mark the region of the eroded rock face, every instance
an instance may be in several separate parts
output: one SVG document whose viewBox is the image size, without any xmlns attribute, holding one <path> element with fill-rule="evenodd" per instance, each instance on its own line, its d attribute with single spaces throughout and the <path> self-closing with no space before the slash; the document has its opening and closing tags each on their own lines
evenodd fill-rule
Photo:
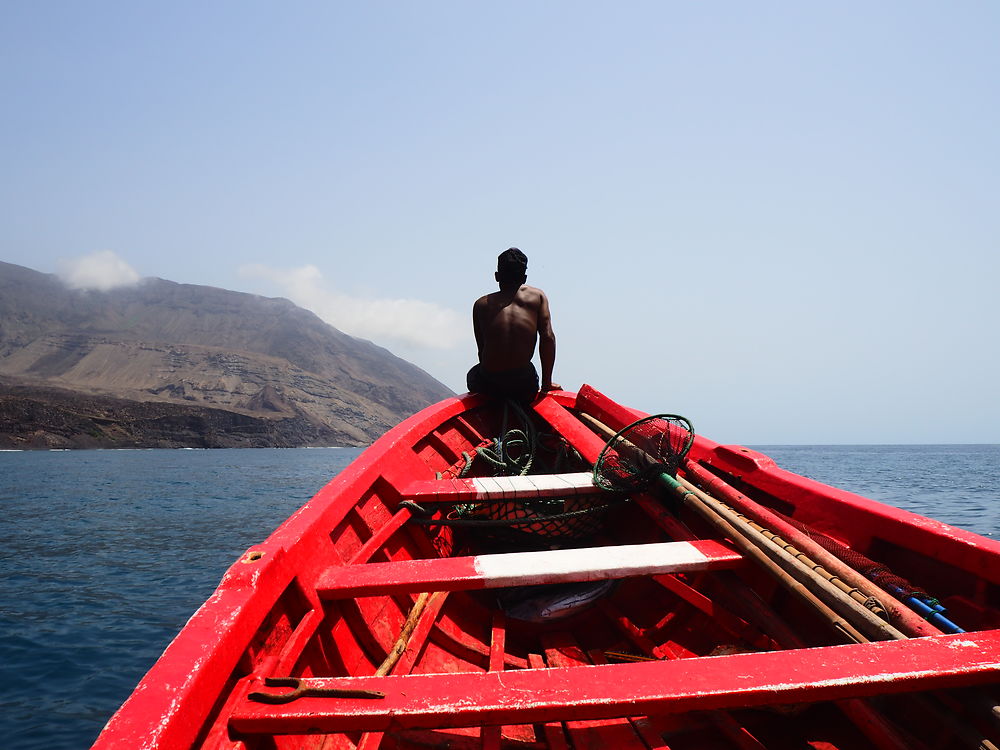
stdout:
<svg viewBox="0 0 1000 750">
<path fill-rule="evenodd" d="M 251 447 L 352 446 L 367 444 L 368 440 L 358 440 L 354 430 L 342 431 L 300 415 L 265 418 L 224 410 L 162 402 L 138 402 L 104 396 L 92 396 L 54 388 L 0 385 L 0 448 L 13 449 L 124 448 L 173 448 L 180 447 L 213 448 Z"/>
<path fill-rule="evenodd" d="M 0 262 L 0 447 L 105 447 L 126 441 L 129 446 L 192 445 L 364 445 L 402 419 L 452 392 L 424 372 L 370 342 L 348 336 L 286 300 L 150 279 L 135 287 L 107 292 L 68 291 L 55 277 Z"/>
</svg>

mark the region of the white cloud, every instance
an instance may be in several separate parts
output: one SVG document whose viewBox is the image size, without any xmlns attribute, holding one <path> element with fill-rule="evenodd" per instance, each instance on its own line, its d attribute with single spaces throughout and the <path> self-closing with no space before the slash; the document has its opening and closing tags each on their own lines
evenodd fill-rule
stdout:
<svg viewBox="0 0 1000 750">
<path fill-rule="evenodd" d="M 104 250 L 81 257 L 61 262 L 58 274 L 67 286 L 74 289 L 86 289 L 106 291 L 119 287 L 133 285 L 140 281 L 140 276 L 130 265 L 112 251 Z"/>
<path fill-rule="evenodd" d="M 412 299 L 376 299 L 353 297 L 337 291 L 330 286 L 319 269 L 312 265 L 285 269 L 269 267 L 260 263 L 241 266 L 238 273 L 245 278 L 263 279 L 276 285 L 282 294 L 301 307 L 311 310 L 322 319 L 345 333 L 384 344 L 392 341 L 422 348 L 439 349 L 450 349 L 467 342 L 470 337 L 471 322 L 453 310 L 428 302 Z"/>
</svg>

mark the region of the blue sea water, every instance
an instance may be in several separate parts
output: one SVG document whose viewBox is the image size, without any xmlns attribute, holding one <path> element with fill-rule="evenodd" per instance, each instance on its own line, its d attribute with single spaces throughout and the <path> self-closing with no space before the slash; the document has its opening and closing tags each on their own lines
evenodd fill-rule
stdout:
<svg viewBox="0 0 1000 750">
<path fill-rule="evenodd" d="M 229 565 L 249 546 L 260 541 L 357 455 L 360 449 L 199 450 L 0 452 L 0 660 L 0 746 L 7 750 L 85 748 L 192 613 L 208 597 Z M 786 469 L 989 536 L 1000 536 L 1000 445 L 911 446 L 758 446 Z"/>
<path fill-rule="evenodd" d="M 4 537 L 0 549 L 0 748 L 89 748 L 106 721 L 198 606 L 209 596 L 230 564 L 248 547 L 259 542 L 359 454 L 359 449 L 293 449 L 0 452 L 0 516 Z"/>
<path fill-rule="evenodd" d="M 755 448 L 772 458 L 782 468 L 864 496 L 994 538 L 1000 537 L 1000 445 L 958 445 L 767 446 Z"/>
</svg>

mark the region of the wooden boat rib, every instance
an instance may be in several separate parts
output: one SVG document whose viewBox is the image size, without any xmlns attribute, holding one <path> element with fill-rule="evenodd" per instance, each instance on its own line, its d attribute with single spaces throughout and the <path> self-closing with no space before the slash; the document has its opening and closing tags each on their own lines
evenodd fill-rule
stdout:
<svg viewBox="0 0 1000 750">
<path fill-rule="evenodd" d="M 470 395 L 444 401 L 414 416 L 386 434 L 271 535 L 240 558 L 107 725 L 96 748 L 674 748 L 959 748 L 1000 742 L 1000 543 L 785 472 L 761 453 L 696 437 L 675 495 L 657 487 L 630 493 L 607 493 L 594 486 L 591 470 L 609 436 L 642 416 L 585 385 L 580 391 L 542 395 L 526 413 Z M 803 545 L 834 569 L 842 565 L 812 543 L 815 538 L 871 559 L 939 599 L 930 620 L 961 623 L 960 632 L 943 632 L 873 584 L 862 588 L 848 571 L 816 584 L 785 541 L 755 541 L 734 514 L 745 512 L 789 535 L 807 529 Z M 505 463 L 491 453 L 517 422 L 517 437 Z"/>
</svg>

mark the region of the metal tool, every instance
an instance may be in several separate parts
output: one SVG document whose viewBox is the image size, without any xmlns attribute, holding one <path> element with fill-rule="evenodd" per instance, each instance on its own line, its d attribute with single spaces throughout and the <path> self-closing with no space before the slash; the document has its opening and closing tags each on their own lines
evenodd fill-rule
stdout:
<svg viewBox="0 0 1000 750">
<path fill-rule="evenodd" d="M 385 693 L 378 691 L 348 688 L 317 687 L 311 684 L 308 679 L 293 677 L 264 677 L 264 684 L 269 687 L 290 687 L 295 688 L 290 692 L 277 693 L 267 692 L 253 692 L 248 695 L 248 699 L 269 704 L 283 704 L 291 702 L 301 697 L 329 697 L 381 699 L 385 697 Z"/>
</svg>

